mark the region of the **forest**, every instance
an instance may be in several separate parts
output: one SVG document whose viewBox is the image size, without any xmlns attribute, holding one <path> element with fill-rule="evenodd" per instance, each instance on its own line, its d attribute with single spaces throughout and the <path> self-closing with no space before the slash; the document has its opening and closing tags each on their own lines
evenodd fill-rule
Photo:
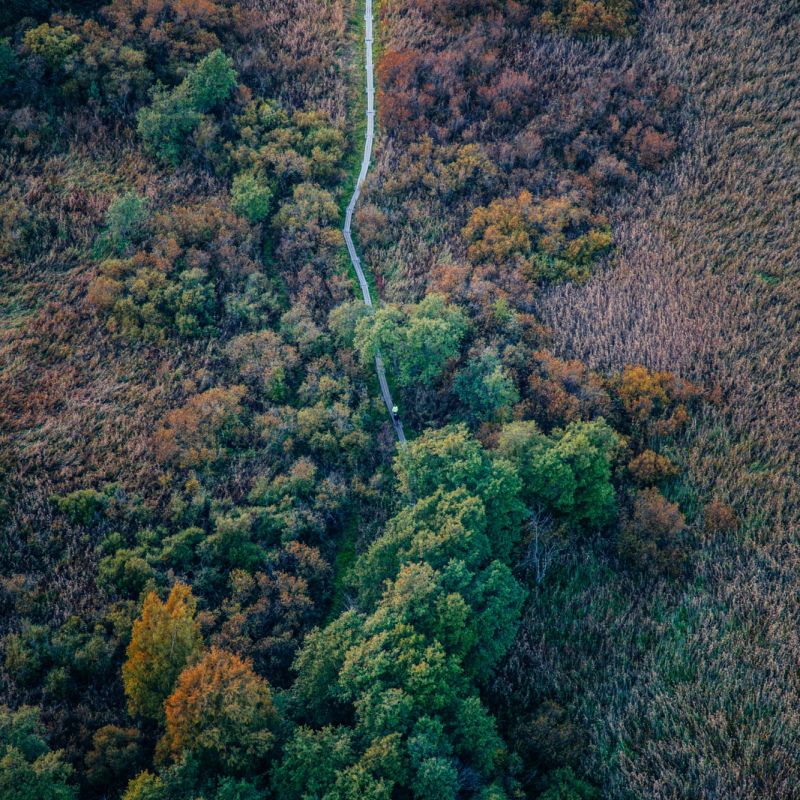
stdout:
<svg viewBox="0 0 800 800">
<path fill-rule="evenodd" d="M 0 9 L 0 800 L 791 800 L 799 797 L 800 595 L 800 371 L 800 1 L 787 0 L 373 0 L 377 140 L 352 227 L 375 306 L 365 307 L 341 230 L 361 165 L 366 127 L 365 0 L 5 0 Z M 379 355 L 397 408 L 387 410 L 374 370 Z M 409 442 L 397 442 L 394 423 L 401 418 Z"/>
</svg>

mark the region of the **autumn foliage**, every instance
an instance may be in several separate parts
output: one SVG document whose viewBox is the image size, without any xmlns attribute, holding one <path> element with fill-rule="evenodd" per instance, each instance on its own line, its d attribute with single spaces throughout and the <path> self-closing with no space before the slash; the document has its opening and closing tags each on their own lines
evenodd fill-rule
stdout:
<svg viewBox="0 0 800 800">
<path fill-rule="evenodd" d="M 130 713 L 161 721 L 164 713 L 163 703 L 170 694 L 179 675 L 185 666 L 198 656 L 202 643 L 199 628 L 194 618 L 196 605 L 189 586 L 176 582 L 165 603 L 161 601 L 156 594 L 150 593 L 145 597 L 141 617 L 134 622 L 131 641 L 127 649 L 127 659 L 121 670 Z"/>
<path fill-rule="evenodd" d="M 0 419 L 0 795 L 29 800 L 361 800 L 471 800 L 720 797 L 787 800 L 796 795 L 798 567 L 796 379 L 797 233 L 793 122 L 798 57 L 792 4 L 606 0 L 384 0 L 375 6 L 378 134 L 353 226 L 375 305 L 367 310 L 354 283 L 340 228 L 364 144 L 362 19 L 355 0 L 7 0 L 0 11 L 0 255 L 3 265 Z M 374 377 L 379 352 L 409 440 L 400 449 Z"/>
<path fill-rule="evenodd" d="M 213 647 L 202 659 L 182 672 L 173 693 L 165 700 L 166 719 L 164 736 L 159 744 L 160 753 L 175 759 L 187 751 L 199 758 L 204 768 L 237 774 L 258 772 L 274 743 L 273 731 L 277 718 L 268 684 L 254 672 L 249 664 L 234 654 Z"/>
</svg>

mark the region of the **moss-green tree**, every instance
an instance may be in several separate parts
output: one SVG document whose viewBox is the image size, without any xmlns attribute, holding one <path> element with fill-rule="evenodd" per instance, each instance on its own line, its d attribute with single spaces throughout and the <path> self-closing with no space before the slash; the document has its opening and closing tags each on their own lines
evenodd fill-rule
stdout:
<svg viewBox="0 0 800 800">
<path fill-rule="evenodd" d="M 57 69 L 63 65 L 68 56 L 80 46 L 80 37 L 70 32 L 62 25 L 51 26 L 47 22 L 25 32 L 23 39 L 24 46 L 33 54 L 42 58 L 51 69 Z"/>
<path fill-rule="evenodd" d="M 233 180 L 231 191 L 231 206 L 234 212 L 254 223 L 262 222 L 266 220 L 270 212 L 271 207 L 272 193 L 269 187 L 264 184 L 252 173 L 240 173 Z"/>
</svg>

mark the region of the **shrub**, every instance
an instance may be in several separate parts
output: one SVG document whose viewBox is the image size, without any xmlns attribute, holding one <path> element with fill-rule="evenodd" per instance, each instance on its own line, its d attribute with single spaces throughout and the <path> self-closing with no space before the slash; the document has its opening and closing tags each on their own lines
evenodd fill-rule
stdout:
<svg viewBox="0 0 800 800">
<path fill-rule="evenodd" d="M 62 66 L 69 55 L 75 51 L 80 43 L 80 37 L 70 32 L 62 25 L 51 26 L 50 24 L 45 23 L 37 27 L 27 30 L 23 38 L 23 42 L 26 48 L 35 55 L 40 56 L 51 69 L 57 69 Z"/>
<path fill-rule="evenodd" d="M 548 27 L 553 26 L 562 27 L 574 35 L 587 37 L 602 35 L 624 35 L 630 31 L 634 15 L 634 5 L 632 0 L 567 0 L 563 2 L 559 0 L 555 2 L 551 1 L 547 4 L 553 9 L 543 12 L 540 18 L 542 24 Z"/>
<path fill-rule="evenodd" d="M 628 465 L 628 469 L 634 479 L 638 484 L 643 486 L 655 484 L 677 475 L 678 469 L 667 457 L 658 454 L 651 450 L 647 449 L 632 459 Z"/>
<path fill-rule="evenodd" d="M 150 236 L 132 257 L 107 259 L 100 264 L 101 273 L 89 286 L 88 298 L 98 310 L 112 309 L 109 329 L 126 337 L 164 344 L 168 336 L 176 333 L 187 338 L 197 338 L 217 334 L 226 322 L 240 324 L 275 305 L 264 275 L 257 270 L 256 241 L 250 224 L 212 201 L 186 206 L 174 206 L 154 216 L 150 225 Z"/>
<path fill-rule="evenodd" d="M 260 183 L 253 173 L 241 173 L 234 178 L 231 191 L 231 202 L 234 212 L 254 223 L 264 222 L 268 218 L 271 207 L 272 193 L 268 187 Z"/>
<path fill-rule="evenodd" d="M 638 571 L 655 576 L 659 575 L 678 576 L 684 571 L 687 557 L 681 536 L 686 526 L 685 519 L 677 504 L 667 501 L 656 488 L 648 488 L 639 491 L 635 498 L 632 515 L 625 521 L 619 534 L 617 548 L 620 556 Z"/>
<path fill-rule="evenodd" d="M 489 206 L 475 209 L 462 233 L 468 244 L 468 256 L 474 264 L 490 261 L 503 265 L 522 261 L 526 273 L 535 281 L 583 280 L 590 274 L 592 263 L 610 248 L 612 241 L 609 225 L 604 217 L 593 214 L 573 196 L 552 197 L 536 203 L 529 192 L 523 191 L 516 197 L 495 199 Z"/>
<path fill-rule="evenodd" d="M 340 166 L 346 150 L 346 141 L 341 131 L 331 125 L 330 121 L 323 113 L 312 111 L 290 113 L 274 100 L 253 100 L 234 121 L 240 138 L 230 148 L 233 161 L 243 172 L 254 174 L 260 182 L 275 187 L 278 194 L 284 196 L 295 183 L 310 182 L 326 185 L 334 183 L 341 173 Z"/>
<path fill-rule="evenodd" d="M 175 461 L 180 467 L 210 467 L 227 457 L 230 447 L 237 443 L 245 429 L 242 423 L 243 410 L 241 402 L 245 395 L 245 388 L 240 385 L 228 388 L 213 388 L 190 398 L 184 406 L 167 413 L 155 435 L 155 447 L 158 457 L 165 461 Z"/>
<path fill-rule="evenodd" d="M 131 246 L 140 242 L 149 216 L 147 202 L 132 191 L 113 199 L 105 215 L 106 230 L 101 239 L 102 245 L 116 255 L 123 255 Z"/>
<path fill-rule="evenodd" d="M 730 506 L 716 499 L 712 499 L 705 507 L 703 512 L 705 531 L 710 534 L 723 534 L 735 532 L 739 525 L 740 521 L 734 509 Z"/>
<path fill-rule="evenodd" d="M 673 434 L 682 428 L 689 419 L 688 406 L 702 394 L 698 387 L 668 371 L 650 370 L 641 365 L 629 365 L 612 381 L 612 385 L 634 432 L 641 436 L 650 434 L 663 435 Z"/>
<path fill-rule="evenodd" d="M 335 250 L 342 242 L 341 231 L 334 225 L 341 214 L 332 194 L 318 185 L 310 182 L 304 182 L 295 186 L 290 199 L 284 202 L 272 219 L 272 227 L 279 238 L 278 247 L 278 254 L 286 260 L 287 266 L 298 269 L 308 261 L 327 260 L 332 257 Z"/>
</svg>

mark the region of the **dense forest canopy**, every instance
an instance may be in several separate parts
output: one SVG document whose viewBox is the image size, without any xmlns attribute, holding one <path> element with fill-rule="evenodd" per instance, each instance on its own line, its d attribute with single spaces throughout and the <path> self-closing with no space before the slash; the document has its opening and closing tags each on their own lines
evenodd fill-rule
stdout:
<svg viewBox="0 0 800 800">
<path fill-rule="evenodd" d="M 4 800 L 577 800 L 699 797 L 796 798 L 797 597 L 797 262 L 796 141 L 800 7 L 770 0 L 641 3 L 630 0 L 383 0 L 374 8 L 378 138 L 352 231 L 377 304 L 363 306 L 342 236 L 343 213 L 356 183 L 364 142 L 365 4 L 359 0 L 10 0 L 0 10 L 0 796 Z M 379 353 L 410 440 L 399 445 L 373 370 Z"/>
</svg>

